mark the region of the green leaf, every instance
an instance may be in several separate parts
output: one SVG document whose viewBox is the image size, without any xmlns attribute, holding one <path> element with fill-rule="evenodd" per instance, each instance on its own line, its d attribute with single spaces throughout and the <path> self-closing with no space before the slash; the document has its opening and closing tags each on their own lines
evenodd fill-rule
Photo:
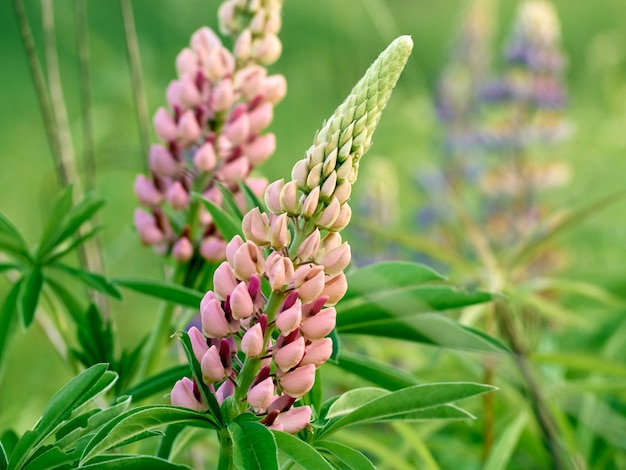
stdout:
<svg viewBox="0 0 626 470">
<path fill-rule="evenodd" d="M 200 413 L 183 408 L 165 405 L 149 405 L 129 410 L 110 421 L 97 432 L 86 447 L 81 458 L 81 465 L 95 456 L 110 449 L 151 436 L 150 432 L 156 428 L 178 423 L 184 423 L 191 426 L 216 429 L 216 425 L 209 415 Z"/>
<path fill-rule="evenodd" d="M 71 243 L 64 246 L 58 250 L 55 250 L 49 253 L 49 256 L 42 257 L 42 263 L 51 263 L 63 257 L 71 252 L 91 238 L 97 234 L 101 229 L 100 227 L 97 227 L 80 236 L 74 238 Z"/>
<path fill-rule="evenodd" d="M 376 385 L 388 390 L 397 390 L 406 387 L 419 384 L 417 379 L 410 374 L 389 364 L 376 361 L 369 357 L 355 354 L 343 351 L 339 354 L 335 365 L 343 369 L 375 384 Z"/>
<path fill-rule="evenodd" d="M 55 394 L 45 407 L 41 418 L 33 430 L 25 433 L 18 442 L 12 454 L 8 470 L 19 469 L 44 441 L 49 436 L 70 416 L 71 412 L 96 396 L 101 391 L 95 387 L 105 375 L 107 368 L 107 364 L 98 364 L 86 370 L 75 377 Z"/>
<path fill-rule="evenodd" d="M 413 421 L 436 420 L 472 420 L 476 419 L 475 416 L 463 409 L 451 404 L 446 404 L 408 412 L 396 414 L 384 417 L 366 421 L 365 424 L 390 422 L 404 421 L 415 422 Z"/>
<path fill-rule="evenodd" d="M 175 442 L 178 437 L 185 429 L 185 425 L 181 424 L 175 424 L 167 427 L 160 441 L 156 454 L 159 458 L 169 459 Z"/>
<path fill-rule="evenodd" d="M 85 309 L 68 289 L 63 285 L 52 278 L 48 277 L 46 280 L 47 285 L 49 286 L 59 300 L 65 307 L 68 313 L 72 318 L 76 325 L 82 325 Z"/>
<path fill-rule="evenodd" d="M 5 364 L 5 354 L 17 315 L 17 307 L 19 296 L 23 281 L 23 279 L 21 279 L 15 283 L 7 295 L 0 309 L 0 374 L 2 366 Z"/>
<path fill-rule="evenodd" d="M 268 428 L 261 424 L 253 421 L 235 420 L 228 425 L 228 430 L 232 438 L 233 448 L 233 460 L 235 468 L 243 470 L 277 470 L 278 468 L 276 443 L 272 434 Z"/>
<path fill-rule="evenodd" d="M 117 299 L 121 300 L 121 295 L 115 286 L 102 275 L 71 267 L 62 263 L 56 262 L 49 265 L 74 277 L 93 289 Z"/>
<path fill-rule="evenodd" d="M 20 270 L 23 268 L 19 265 L 14 263 L 0 263 L 0 273 L 11 270 Z"/>
<path fill-rule="evenodd" d="M 473 383 L 460 382 L 456 383 L 439 383 L 413 386 L 383 395 L 368 402 L 348 413 L 341 416 L 337 419 L 332 420 L 317 433 L 318 439 L 343 427 L 360 423 L 384 419 L 396 415 L 404 414 L 448 403 L 457 400 L 494 390 L 491 386 Z"/>
<path fill-rule="evenodd" d="M 49 214 L 46 225 L 37 250 L 37 258 L 43 256 L 53 247 L 54 247 L 59 236 L 63 230 L 63 223 L 70 211 L 72 206 L 72 196 L 73 186 L 68 184 L 64 189 L 55 202 Z"/>
<path fill-rule="evenodd" d="M 357 450 L 340 443 L 328 441 L 320 441 L 315 443 L 315 447 L 325 450 L 330 455 L 342 462 L 349 470 L 375 470 L 376 468 L 367 457 Z"/>
<path fill-rule="evenodd" d="M 136 278 L 115 278 L 110 281 L 119 286 L 128 288 L 147 295 L 191 308 L 198 309 L 201 301 L 203 297 L 203 293 L 192 289 L 176 285 L 157 280 Z"/>
<path fill-rule="evenodd" d="M 364 388 L 353 389 L 344 393 L 331 405 L 325 418 L 330 419 L 345 415 L 370 402 L 383 396 L 388 395 L 393 392 L 379 388 L 371 387 L 362 387 Z"/>
<path fill-rule="evenodd" d="M 484 466 L 484 470 L 497 470 L 509 468 L 509 460 L 517 444 L 528 418 L 526 411 L 522 411 L 517 418 L 508 424 L 494 445 Z"/>
<path fill-rule="evenodd" d="M 8 464 L 8 458 L 7 453 L 1 441 L 0 442 L 0 470 L 4 470 L 7 468 Z"/>
<path fill-rule="evenodd" d="M 8 235 L 13 239 L 22 250 L 28 252 L 28 246 L 23 236 L 15 226 L 4 214 L 0 212 L 0 231 Z"/>
<path fill-rule="evenodd" d="M 71 209 L 64 221 L 62 229 L 55 240 L 55 246 L 61 243 L 71 236 L 99 210 L 104 204 L 104 200 L 98 197 L 88 196 Z"/>
<path fill-rule="evenodd" d="M 435 281 L 441 281 L 446 278 L 424 265 L 415 263 L 399 261 L 388 261 L 370 265 L 347 273 L 348 289 L 343 299 L 345 301 L 358 297 L 368 296 L 374 292 L 392 291 L 415 286 Z"/>
<path fill-rule="evenodd" d="M 32 269 L 32 271 L 23 278 L 22 289 L 20 293 L 20 312 L 22 323 L 25 328 L 28 328 L 32 322 L 34 318 L 40 294 L 43 286 L 44 280 L 43 274 L 40 267 L 38 265 Z"/>
<path fill-rule="evenodd" d="M 222 206 L 233 219 L 241 221 L 244 215 L 235 200 L 233 195 L 231 191 L 223 185 L 219 183 L 215 183 L 222 196 Z"/>
<path fill-rule="evenodd" d="M 148 469 L 153 470 L 190 470 L 190 467 L 183 465 L 173 463 L 157 457 L 138 455 L 116 455 L 109 456 L 105 459 L 93 459 L 97 462 L 81 466 L 80 469 L 91 470 L 144 470 Z"/>
<path fill-rule="evenodd" d="M 231 215 L 227 213 L 221 208 L 211 201 L 203 197 L 199 196 L 202 203 L 210 214 L 217 229 L 221 233 L 225 240 L 229 240 L 239 234 L 243 239 L 243 234 L 241 226 L 241 223 L 237 222 Z"/>
<path fill-rule="evenodd" d="M 240 189 L 243 193 L 246 204 L 247 209 L 250 210 L 256 207 L 258 207 L 261 212 L 268 212 L 266 207 L 264 203 L 252 190 L 244 181 L 240 181 L 239 184 Z"/>
<path fill-rule="evenodd" d="M 297 437 L 287 433 L 279 431 L 271 431 L 274 437 L 278 450 L 297 464 L 301 465 L 305 469 L 327 469 L 332 470 L 333 467 L 325 460 L 319 452 L 307 443 Z"/>
<path fill-rule="evenodd" d="M 131 388 L 124 391 L 121 395 L 128 395 L 132 396 L 134 402 L 138 402 L 156 394 L 167 390 L 171 390 L 176 382 L 189 373 L 189 365 L 184 364 L 173 367 L 147 378 Z"/>
<path fill-rule="evenodd" d="M 18 240 L 10 235 L 0 232 L 0 251 L 3 251 L 14 258 L 22 262 L 26 265 L 30 265 L 34 263 L 34 261 L 31 255 L 27 249 L 23 248 Z"/>
<path fill-rule="evenodd" d="M 360 319 L 353 317 L 345 319 L 343 311 L 338 308 L 337 329 L 340 334 L 358 334 L 389 338 L 436 345 L 449 348 L 493 352 L 509 352 L 508 348 L 497 339 L 471 327 L 465 326 L 440 314 L 420 314 L 395 318 L 394 313 L 376 309 L 376 306 Z"/>
<path fill-rule="evenodd" d="M 115 361 L 114 354 L 114 340 L 110 322 L 103 320 L 101 314 L 95 305 L 91 304 L 83 318 L 77 325 L 77 337 L 82 350 L 77 354 L 85 361 L 84 365 L 88 367 L 95 363 L 101 363 L 106 362 L 112 365 Z"/>
</svg>

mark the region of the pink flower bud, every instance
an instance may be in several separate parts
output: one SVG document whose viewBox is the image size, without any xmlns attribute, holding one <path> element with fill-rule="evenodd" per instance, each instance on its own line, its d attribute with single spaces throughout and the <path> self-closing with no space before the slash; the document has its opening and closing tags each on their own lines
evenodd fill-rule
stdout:
<svg viewBox="0 0 626 470">
<path fill-rule="evenodd" d="M 336 232 L 331 232 L 326 235 L 322 241 L 322 245 L 324 252 L 329 252 L 340 246 L 342 243 L 342 239 L 340 234 Z"/>
<path fill-rule="evenodd" d="M 334 195 L 338 200 L 341 205 L 345 205 L 345 203 L 349 200 L 351 193 L 352 189 L 352 185 L 348 180 L 344 180 L 335 187 Z"/>
<path fill-rule="evenodd" d="M 205 353 L 208 351 L 209 347 L 206 337 L 201 333 L 199 329 L 194 326 L 188 330 L 188 334 L 191 342 L 192 348 L 194 355 L 200 364 Z"/>
<path fill-rule="evenodd" d="M 233 290 L 237 287 L 238 283 L 228 262 L 222 262 L 215 271 L 213 277 L 213 287 L 216 297 L 221 300 L 226 300 L 227 296 L 231 294 Z"/>
<path fill-rule="evenodd" d="M 332 195 L 333 197 L 336 187 L 337 177 L 336 172 L 333 171 L 324 181 L 320 189 L 320 199 L 324 201 L 328 200 Z"/>
<path fill-rule="evenodd" d="M 193 256 L 194 250 L 193 246 L 191 242 L 188 237 L 182 235 L 175 243 L 172 248 L 172 255 L 176 261 L 181 262 L 185 262 L 189 260 Z"/>
<path fill-rule="evenodd" d="M 247 357 L 257 357 L 263 352 L 264 338 L 261 323 L 257 323 L 249 329 L 244 335 L 241 341 L 241 349 Z"/>
<path fill-rule="evenodd" d="M 279 313 L 276 318 L 276 326 L 284 337 L 285 336 L 293 332 L 300 326 L 302 318 L 302 303 L 300 299 L 297 299 L 293 305 Z"/>
<path fill-rule="evenodd" d="M 269 133 L 262 136 L 256 137 L 253 141 L 246 144 L 243 148 L 243 153 L 249 158 L 252 165 L 257 166 L 264 162 L 269 157 L 273 154 L 276 148 L 276 139 L 274 134 Z"/>
<path fill-rule="evenodd" d="M 179 87 L 178 92 L 179 100 L 181 104 L 184 108 L 189 108 L 199 106 L 202 102 L 202 97 L 200 92 L 197 87 L 193 76 L 183 76 L 179 81 Z"/>
<path fill-rule="evenodd" d="M 283 186 L 280 193 L 280 204 L 281 212 L 285 212 L 291 215 L 298 215 L 300 211 L 300 204 L 298 198 L 298 190 L 296 181 L 291 181 Z"/>
<path fill-rule="evenodd" d="M 298 258 L 302 261 L 308 261 L 313 260 L 319 250 L 321 237 L 319 229 L 316 228 L 307 238 L 303 241 L 298 249 Z"/>
<path fill-rule="evenodd" d="M 263 99 L 273 104 L 276 104 L 282 100 L 286 94 L 287 88 L 287 84 L 284 76 L 277 74 L 266 77 L 263 83 L 261 94 L 263 95 Z"/>
<path fill-rule="evenodd" d="M 191 46 L 194 50 L 207 52 L 217 47 L 221 46 L 221 41 L 212 29 L 208 27 L 203 26 L 192 35 L 191 42 Z"/>
<path fill-rule="evenodd" d="M 305 366 L 296 368 L 294 370 L 280 375 L 279 382 L 285 393 L 297 399 L 305 395 L 313 387 L 315 379 L 315 367 L 312 363 Z"/>
<path fill-rule="evenodd" d="M 215 395 L 216 399 L 219 405 L 221 406 L 224 400 L 229 397 L 233 395 L 234 391 L 234 384 L 229 380 L 227 380 L 216 390 Z"/>
<path fill-rule="evenodd" d="M 140 209 L 136 209 L 134 215 L 134 223 L 141 240 L 144 245 L 154 245 L 163 242 L 164 238 L 164 234 L 156 225 L 154 217 Z"/>
<path fill-rule="evenodd" d="M 218 178 L 225 183 L 237 183 L 243 180 L 250 172 L 250 163 L 248 159 L 244 157 L 240 157 L 222 166 L 218 172 Z"/>
<path fill-rule="evenodd" d="M 184 209 L 188 206 L 189 202 L 189 195 L 188 193 L 179 181 L 175 181 L 168 189 L 166 195 L 166 199 L 174 209 L 180 210 Z"/>
<path fill-rule="evenodd" d="M 329 228 L 330 231 L 340 231 L 344 229 L 349 223 L 351 219 L 351 214 L 352 212 L 350 207 L 347 203 L 341 206 L 340 212 L 337 218 L 334 222 Z"/>
<path fill-rule="evenodd" d="M 256 413 L 264 412 L 271 402 L 274 396 L 275 388 L 271 377 L 269 377 L 264 380 L 250 388 L 250 389 L 247 395 L 247 401 Z"/>
<path fill-rule="evenodd" d="M 224 111 L 231 107 L 235 99 L 232 80 L 226 78 L 218 83 L 212 91 L 210 98 L 210 104 L 213 110 L 219 112 Z"/>
<path fill-rule="evenodd" d="M 297 406 L 299 407 L 292 408 L 278 415 L 271 426 L 269 428 L 274 429 L 278 429 L 286 433 L 293 434 L 297 433 L 309 425 L 311 418 L 311 408 L 308 406 Z"/>
<path fill-rule="evenodd" d="M 208 261 L 213 262 L 219 261 L 224 259 L 226 252 L 226 242 L 218 237 L 212 236 L 204 238 L 200 246 L 200 253 L 202 257 Z"/>
<path fill-rule="evenodd" d="M 241 280 L 249 280 L 252 275 L 255 274 L 263 275 L 265 271 L 265 260 L 261 251 L 258 246 L 251 241 L 247 241 L 235 252 L 233 262 L 234 260 L 233 270 L 236 277 Z"/>
<path fill-rule="evenodd" d="M 336 197 L 332 197 L 332 198 L 326 207 L 319 216 L 317 220 L 317 226 L 324 229 L 327 229 L 332 226 L 340 215 L 341 207 Z"/>
<path fill-rule="evenodd" d="M 265 191 L 264 199 L 267 207 L 272 213 L 276 214 L 280 214 L 282 211 L 280 200 L 280 196 L 284 187 L 284 180 L 280 179 L 268 185 Z"/>
<path fill-rule="evenodd" d="M 185 376 L 183 379 L 177 381 L 174 386 L 171 393 L 171 397 L 170 397 L 172 405 L 186 408 L 200 412 L 208 411 L 208 406 L 203 401 L 199 393 L 197 399 L 194 391 L 195 387 L 193 381 Z"/>
<path fill-rule="evenodd" d="M 235 10 L 236 6 L 235 2 L 230 1 L 226 1 L 221 4 L 218 9 L 218 16 L 219 22 L 221 26 L 221 30 L 224 35 L 229 34 L 228 25 L 234 22 L 235 16 Z"/>
<path fill-rule="evenodd" d="M 260 40 L 255 41 L 252 48 L 253 50 L 252 55 L 261 63 L 265 65 L 269 65 L 275 62 L 279 58 L 282 51 L 282 44 L 275 34 L 267 34 Z"/>
<path fill-rule="evenodd" d="M 248 287 L 244 282 L 240 282 L 233 291 L 230 297 L 230 305 L 233 318 L 237 320 L 245 319 L 251 316 L 253 312 L 253 301 L 248 291 Z"/>
<path fill-rule="evenodd" d="M 231 142 L 235 147 L 248 139 L 250 132 L 250 121 L 248 116 L 245 112 L 235 114 L 235 111 L 239 108 L 235 108 L 231 114 L 231 119 L 227 121 L 223 129 L 223 133 Z M 245 104 L 241 106 L 245 108 Z M 235 118 L 232 118 L 234 114 Z"/>
<path fill-rule="evenodd" d="M 172 109 L 181 108 L 183 107 L 180 101 L 181 84 L 179 80 L 172 80 L 169 84 L 166 90 L 166 99 L 168 103 Z"/>
<path fill-rule="evenodd" d="M 325 286 L 321 294 L 329 297 L 327 304 L 332 305 L 336 304 L 344 296 L 346 292 L 348 287 L 346 278 L 344 273 L 340 272 L 339 274 L 326 281 Z"/>
<path fill-rule="evenodd" d="M 237 251 L 244 243 L 242 239 L 239 235 L 234 236 L 228 243 L 226 249 L 226 260 L 234 270 L 234 258 Z"/>
<path fill-rule="evenodd" d="M 220 381 L 226 377 L 226 372 L 218 350 L 215 346 L 211 346 L 204 355 L 201 361 L 202 379 L 207 384 L 211 384 Z"/>
<path fill-rule="evenodd" d="M 189 48 L 185 48 L 177 55 L 176 62 L 176 68 L 179 76 L 181 77 L 186 76 L 195 77 L 198 70 L 198 61 L 196 53 Z"/>
<path fill-rule="evenodd" d="M 237 331 L 239 322 L 228 322 L 225 315 L 226 315 L 218 300 L 213 298 L 207 302 L 205 306 L 201 306 L 201 314 L 202 330 L 205 335 L 210 338 L 223 338 Z"/>
<path fill-rule="evenodd" d="M 298 365 L 302 359 L 305 349 L 305 341 L 304 337 L 300 336 L 290 343 L 283 346 L 278 349 L 275 349 L 273 354 L 274 360 L 277 366 L 282 372 L 286 372 Z"/>
<path fill-rule="evenodd" d="M 150 149 L 149 159 L 150 165 L 150 169 L 157 175 L 163 177 L 173 177 L 177 175 L 179 171 L 179 165 L 166 148 L 160 145 L 152 145 Z"/>
<path fill-rule="evenodd" d="M 249 112 L 250 128 L 250 134 L 258 134 L 272 122 L 273 116 L 273 105 L 268 102 L 261 104 L 254 109 Z"/>
<path fill-rule="evenodd" d="M 201 134 L 201 130 L 193 111 L 187 110 L 181 117 L 178 123 L 178 131 L 180 138 L 184 145 L 187 145 L 193 143 L 199 139 Z"/>
<path fill-rule="evenodd" d="M 231 53 L 222 46 L 215 48 L 202 57 L 202 69 L 206 76 L 212 80 L 221 80 L 226 76 L 232 74 L 234 70 L 235 60 Z"/>
<path fill-rule="evenodd" d="M 297 186 L 301 188 L 305 188 L 308 175 L 309 171 L 309 163 L 306 159 L 302 159 L 297 162 L 294 166 L 291 173 L 292 180 L 297 181 Z"/>
<path fill-rule="evenodd" d="M 316 315 L 303 318 L 300 329 L 305 338 L 311 341 L 315 341 L 320 340 L 327 336 L 334 329 L 336 322 L 336 311 L 334 307 L 330 307 L 322 310 L 318 313 Z"/>
<path fill-rule="evenodd" d="M 241 61 L 246 61 L 250 57 L 252 42 L 252 32 L 248 29 L 244 29 L 240 34 L 236 41 L 234 48 L 234 53 L 236 58 Z"/>
<path fill-rule="evenodd" d="M 217 159 L 214 148 L 212 143 L 209 142 L 205 143 L 196 150 L 193 157 L 193 162 L 196 167 L 199 171 L 204 172 L 212 171 L 216 165 Z"/>
<path fill-rule="evenodd" d="M 235 85 L 236 89 L 240 90 L 246 100 L 249 101 L 255 98 L 261 91 L 265 84 L 266 72 L 266 68 L 256 65 L 252 65 L 244 68 L 237 72 L 235 79 Z"/>
<path fill-rule="evenodd" d="M 163 199 L 162 195 L 154 185 L 153 182 L 140 173 L 136 178 L 134 184 L 134 189 L 140 203 L 148 206 L 159 205 Z"/>
<path fill-rule="evenodd" d="M 306 347 L 304 358 L 302 360 L 300 365 L 302 366 L 310 364 L 314 364 L 316 367 L 320 367 L 324 363 L 330 358 L 332 354 L 333 344 L 331 338 L 326 338 L 313 342 Z"/>
<path fill-rule="evenodd" d="M 293 263 L 290 258 L 282 256 L 282 254 L 278 252 L 271 253 L 266 262 L 266 270 L 271 288 L 275 291 L 281 290 L 284 286 L 293 283 L 294 270 Z"/>
<path fill-rule="evenodd" d="M 324 270 L 322 266 L 311 264 L 309 263 L 298 267 L 294 274 L 294 285 L 298 291 L 298 295 L 302 300 L 303 303 L 308 303 L 320 296 L 324 287 Z"/>
<path fill-rule="evenodd" d="M 260 9 L 253 17 L 250 21 L 250 31 L 256 35 L 263 33 L 265 22 L 266 11 L 264 9 Z"/>
<path fill-rule="evenodd" d="M 317 185 L 306 197 L 302 205 L 302 209 L 301 214 L 305 219 L 311 218 L 317 209 L 319 201 L 320 189 Z"/>
<path fill-rule="evenodd" d="M 349 263 L 351 259 L 351 252 L 350 245 L 346 242 L 339 246 L 324 254 L 318 262 L 324 266 L 324 270 L 327 275 L 333 276 L 343 271 Z"/>
<path fill-rule="evenodd" d="M 172 141 L 176 139 L 178 135 L 178 129 L 176 124 L 168 112 L 165 108 L 161 107 L 157 111 L 154 116 L 153 121 L 154 126 L 157 134 L 160 138 L 166 141 Z"/>
<path fill-rule="evenodd" d="M 279 250 L 288 247 L 291 240 L 291 235 L 288 226 L 288 215 L 284 213 L 277 216 L 271 221 L 270 238 L 271 245 L 274 249 Z"/>
<path fill-rule="evenodd" d="M 262 212 L 256 207 L 249 211 L 244 217 L 242 221 L 242 229 L 247 240 L 250 240 L 260 246 L 267 245 L 270 237 L 270 227 L 268 215 Z"/>
</svg>

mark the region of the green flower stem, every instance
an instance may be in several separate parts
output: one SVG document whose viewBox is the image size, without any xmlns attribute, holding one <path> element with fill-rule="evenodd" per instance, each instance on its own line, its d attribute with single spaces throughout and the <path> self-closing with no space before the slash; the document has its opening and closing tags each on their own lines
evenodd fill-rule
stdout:
<svg viewBox="0 0 626 470">
<path fill-rule="evenodd" d="M 164 347 L 170 334 L 173 333 L 171 329 L 173 317 L 178 305 L 171 302 L 164 302 L 146 343 L 142 360 L 139 364 L 135 378 L 138 381 L 153 373 L 157 365 L 161 362 L 164 351 Z M 183 264 L 178 264 L 172 278 L 172 283 L 177 284 L 181 284 L 185 277 L 187 270 L 187 263 Z"/>
<path fill-rule="evenodd" d="M 234 468 L 233 463 L 232 447 L 233 445 L 232 440 L 229 433 L 227 429 L 222 429 L 219 434 L 219 441 L 220 449 L 218 465 L 217 470 L 229 470 Z"/>
</svg>

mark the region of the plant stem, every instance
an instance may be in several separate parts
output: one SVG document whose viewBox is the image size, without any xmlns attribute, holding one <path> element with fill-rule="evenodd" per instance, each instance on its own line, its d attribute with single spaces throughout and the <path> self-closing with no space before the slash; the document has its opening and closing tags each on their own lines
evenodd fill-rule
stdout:
<svg viewBox="0 0 626 470">
<path fill-rule="evenodd" d="M 124 26 L 127 52 L 131 74 L 132 84 L 140 136 L 141 152 L 141 159 L 144 172 L 148 172 L 147 160 L 150 138 L 149 128 L 148 107 L 143 82 L 139 48 L 132 6 L 129 0 L 120 0 L 120 4 Z"/>
<path fill-rule="evenodd" d="M 227 429 L 223 429 L 219 434 L 219 441 L 220 449 L 218 465 L 217 470 L 230 470 L 233 466 L 232 446 L 233 444 L 229 433 Z"/>
<path fill-rule="evenodd" d="M 510 344 L 517 366 L 525 380 L 532 399 L 533 410 L 544 438 L 544 443 L 548 452 L 552 459 L 552 465 L 555 470 L 563 470 L 567 468 L 564 458 L 559 438 L 556 422 L 550 411 L 531 369 L 526 352 L 519 339 L 519 335 L 513 322 L 507 305 L 502 301 L 495 301 L 495 310 L 502 329 Z"/>
</svg>

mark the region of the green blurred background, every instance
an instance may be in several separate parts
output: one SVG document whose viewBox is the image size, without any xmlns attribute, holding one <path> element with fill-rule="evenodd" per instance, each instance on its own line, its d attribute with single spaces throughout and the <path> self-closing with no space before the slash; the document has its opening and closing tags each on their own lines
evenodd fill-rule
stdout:
<svg viewBox="0 0 626 470">
<path fill-rule="evenodd" d="M 390 160 L 396 168 L 401 204 L 401 223 L 410 228 L 417 208 L 425 202 L 414 187 L 414 177 L 421 168 L 431 167 L 438 151 L 440 132 L 432 106 L 432 91 L 466 4 L 465 0 L 286 0 L 284 8 L 282 38 L 285 51 L 270 71 L 285 74 L 289 89 L 286 99 L 276 109 L 272 130 L 277 135 L 278 153 L 258 171 L 271 179 L 286 176 L 312 140 L 315 131 L 341 101 L 366 68 L 393 37 L 403 33 L 413 36 L 415 51 L 382 120 L 370 155 Z M 555 0 L 562 24 L 563 45 L 569 60 L 567 79 L 571 100 L 568 115 L 575 129 L 571 139 L 553 150 L 555 158 L 571 161 L 575 175 L 569 186 L 549 196 L 556 207 L 576 207 L 623 187 L 626 173 L 626 3 L 622 0 Z M 111 0 L 87 1 L 97 168 L 97 190 L 108 201 L 101 215 L 107 276 L 160 276 L 160 258 L 139 244 L 132 223 L 136 200 L 131 186 L 136 175 L 144 166 L 146 157 L 141 152 L 119 2 Z M 59 188 L 11 2 L 0 1 L 0 208 L 33 242 L 41 231 L 45 213 Z M 151 114 L 165 102 L 165 88 L 175 74 L 174 59 L 200 25 L 216 25 L 217 0 L 134 0 L 133 5 L 139 41 L 146 93 Z M 71 375 L 51 349 L 41 330 L 35 326 L 15 339 L 9 364 L 0 387 L 0 429 L 9 425 L 20 431 L 32 426 L 50 395 Z M 624 298 L 626 294 L 625 260 L 626 230 L 625 203 L 620 201 L 558 240 L 571 255 L 566 278 L 595 280 Z M 54 1 L 58 47 L 64 89 L 77 155 L 82 154 L 75 5 L 71 0 Z M 150 328 L 159 303 L 127 292 L 123 302 L 112 303 L 123 345 L 133 345 Z M 503 45 L 517 2 L 508 0 L 497 3 L 497 44 Z M 40 59 L 44 63 L 40 2 L 29 0 L 25 3 Z M 0 296 L 7 295 L 7 282 L 0 279 Z M 355 200 L 366 189 L 357 185 Z M 368 158 L 361 165 L 367 172 Z"/>
</svg>

